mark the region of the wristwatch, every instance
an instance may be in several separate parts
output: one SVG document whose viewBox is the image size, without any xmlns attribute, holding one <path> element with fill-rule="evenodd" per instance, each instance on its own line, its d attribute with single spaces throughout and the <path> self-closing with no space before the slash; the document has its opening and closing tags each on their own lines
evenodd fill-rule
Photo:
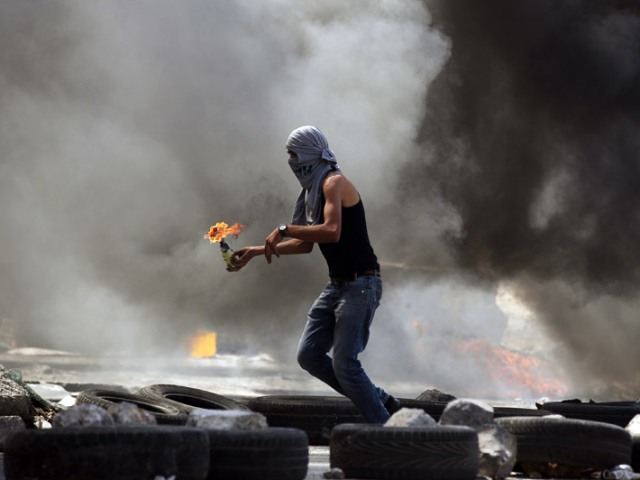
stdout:
<svg viewBox="0 0 640 480">
<path fill-rule="evenodd" d="M 283 224 L 278 227 L 279 232 L 283 238 L 287 236 L 288 228 L 286 224 Z"/>
</svg>

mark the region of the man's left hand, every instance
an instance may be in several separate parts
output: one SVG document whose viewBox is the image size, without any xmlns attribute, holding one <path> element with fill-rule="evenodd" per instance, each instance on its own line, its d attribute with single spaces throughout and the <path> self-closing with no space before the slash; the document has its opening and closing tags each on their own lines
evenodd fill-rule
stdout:
<svg viewBox="0 0 640 480">
<path fill-rule="evenodd" d="M 272 254 L 279 258 L 278 246 L 277 248 L 278 243 L 282 241 L 283 238 L 278 228 L 277 228 L 266 238 L 265 247 L 265 257 L 268 263 L 271 263 Z"/>
</svg>

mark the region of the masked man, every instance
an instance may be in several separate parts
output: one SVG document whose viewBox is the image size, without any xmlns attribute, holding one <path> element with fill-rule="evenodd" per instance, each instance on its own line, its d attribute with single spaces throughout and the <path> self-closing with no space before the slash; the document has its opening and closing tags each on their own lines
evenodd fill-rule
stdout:
<svg viewBox="0 0 640 480">
<path fill-rule="evenodd" d="M 294 211 L 291 223 L 281 225 L 268 235 L 264 246 L 243 247 L 234 253 L 234 267 L 229 267 L 230 272 L 240 270 L 255 256 L 264 255 L 268 263 L 281 255 L 310 253 L 317 242 L 328 266 L 330 280 L 309 311 L 305 328 L 299 343 L 297 359 L 301 367 L 343 395 L 349 398 L 369 423 L 384 423 L 399 407 L 399 401 L 373 384 L 361 365 L 358 355 L 363 352 L 368 342 L 370 326 L 382 294 L 382 282 L 377 258 L 369 240 L 363 203 L 355 186 L 342 172 L 324 134 L 314 126 L 304 126 L 292 131 L 286 143 L 290 167 L 302 186 Z M 332 356 L 327 355 L 332 348 Z"/>
</svg>

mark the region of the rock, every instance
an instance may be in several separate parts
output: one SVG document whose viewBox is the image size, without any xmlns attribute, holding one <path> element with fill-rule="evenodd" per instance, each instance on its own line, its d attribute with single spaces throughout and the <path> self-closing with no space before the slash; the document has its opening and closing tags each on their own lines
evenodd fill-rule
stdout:
<svg viewBox="0 0 640 480">
<path fill-rule="evenodd" d="M 77 427 L 92 426 L 114 426 L 115 422 L 106 409 L 92 404 L 82 404 L 69 408 L 68 410 L 55 414 L 52 419 L 51 424 L 53 428 Z"/>
<path fill-rule="evenodd" d="M 398 412 L 394 413 L 384 425 L 384 427 L 411 427 L 415 428 L 426 427 L 437 427 L 437 422 L 432 417 L 421 409 L 409 408 L 401 408 Z"/>
<path fill-rule="evenodd" d="M 636 414 L 630 421 L 625 428 L 631 435 L 640 435 L 640 414 Z"/>
<path fill-rule="evenodd" d="M 224 410 L 202 409 L 195 408 L 191 411 L 187 420 L 187 425 L 207 429 L 228 430 L 232 429 L 245 430 L 260 430 L 268 428 L 266 417 L 260 413 L 248 411 L 236 410 Z"/>
<path fill-rule="evenodd" d="M 25 422 L 30 423 L 36 413 L 29 394 L 25 388 L 9 377 L 7 372 L 2 369 L 0 376 L 0 416 L 20 416 Z"/>
<path fill-rule="evenodd" d="M 328 479 L 335 479 L 340 480 L 345 478 L 345 475 L 343 471 L 339 468 L 333 468 L 323 473 L 323 478 Z"/>
<path fill-rule="evenodd" d="M 142 424 L 153 425 L 157 424 L 156 417 L 150 412 L 140 408 L 136 404 L 124 401 L 122 402 L 117 402 L 109 406 L 107 410 L 116 425 L 123 425 Z"/>
<path fill-rule="evenodd" d="M 25 429 L 26 425 L 23 419 L 19 416 L 0 416 L 0 450 L 4 451 L 5 442 L 6 438 L 11 434 L 16 431 Z"/>
<path fill-rule="evenodd" d="M 451 401 L 456 400 L 456 397 L 450 394 L 444 393 L 436 389 L 428 389 L 421 393 L 416 399 L 417 400 L 438 403 L 448 403 Z"/>
<path fill-rule="evenodd" d="M 443 425 L 464 425 L 469 426 L 477 430 L 485 425 L 494 424 L 494 411 L 493 407 L 484 401 L 465 399 L 458 399 L 448 403 L 441 415 L 439 422 Z"/>
<path fill-rule="evenodd" d="M 442 413 L 439 421 L 440 425 L 462 425 L 474 428 L 478 434 L 480 457 L 478 475 L 501 479 L 510 475 L 517 459 L 517 437 L 495 423 L 493 407 L 485 402 L 477 400 L 459 399 L 449 403 Z"/>
</svg>

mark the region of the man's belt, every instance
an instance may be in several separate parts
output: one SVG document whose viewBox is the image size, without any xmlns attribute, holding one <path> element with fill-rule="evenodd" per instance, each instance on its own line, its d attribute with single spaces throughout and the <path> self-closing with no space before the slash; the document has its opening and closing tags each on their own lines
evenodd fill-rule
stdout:
<svg viewBox="0 0 640 480">
<path fill-rule="evenodd" d="M 380 277 L 380 271 L 376 269 L 369 269 L 365 270 L 351 274 L 346 275 L 330 276 L 330 281 L 335 284 L 341 284 L 356 280 L 360 277 L 368 277 L 366 276 Z"/>
</svg>

